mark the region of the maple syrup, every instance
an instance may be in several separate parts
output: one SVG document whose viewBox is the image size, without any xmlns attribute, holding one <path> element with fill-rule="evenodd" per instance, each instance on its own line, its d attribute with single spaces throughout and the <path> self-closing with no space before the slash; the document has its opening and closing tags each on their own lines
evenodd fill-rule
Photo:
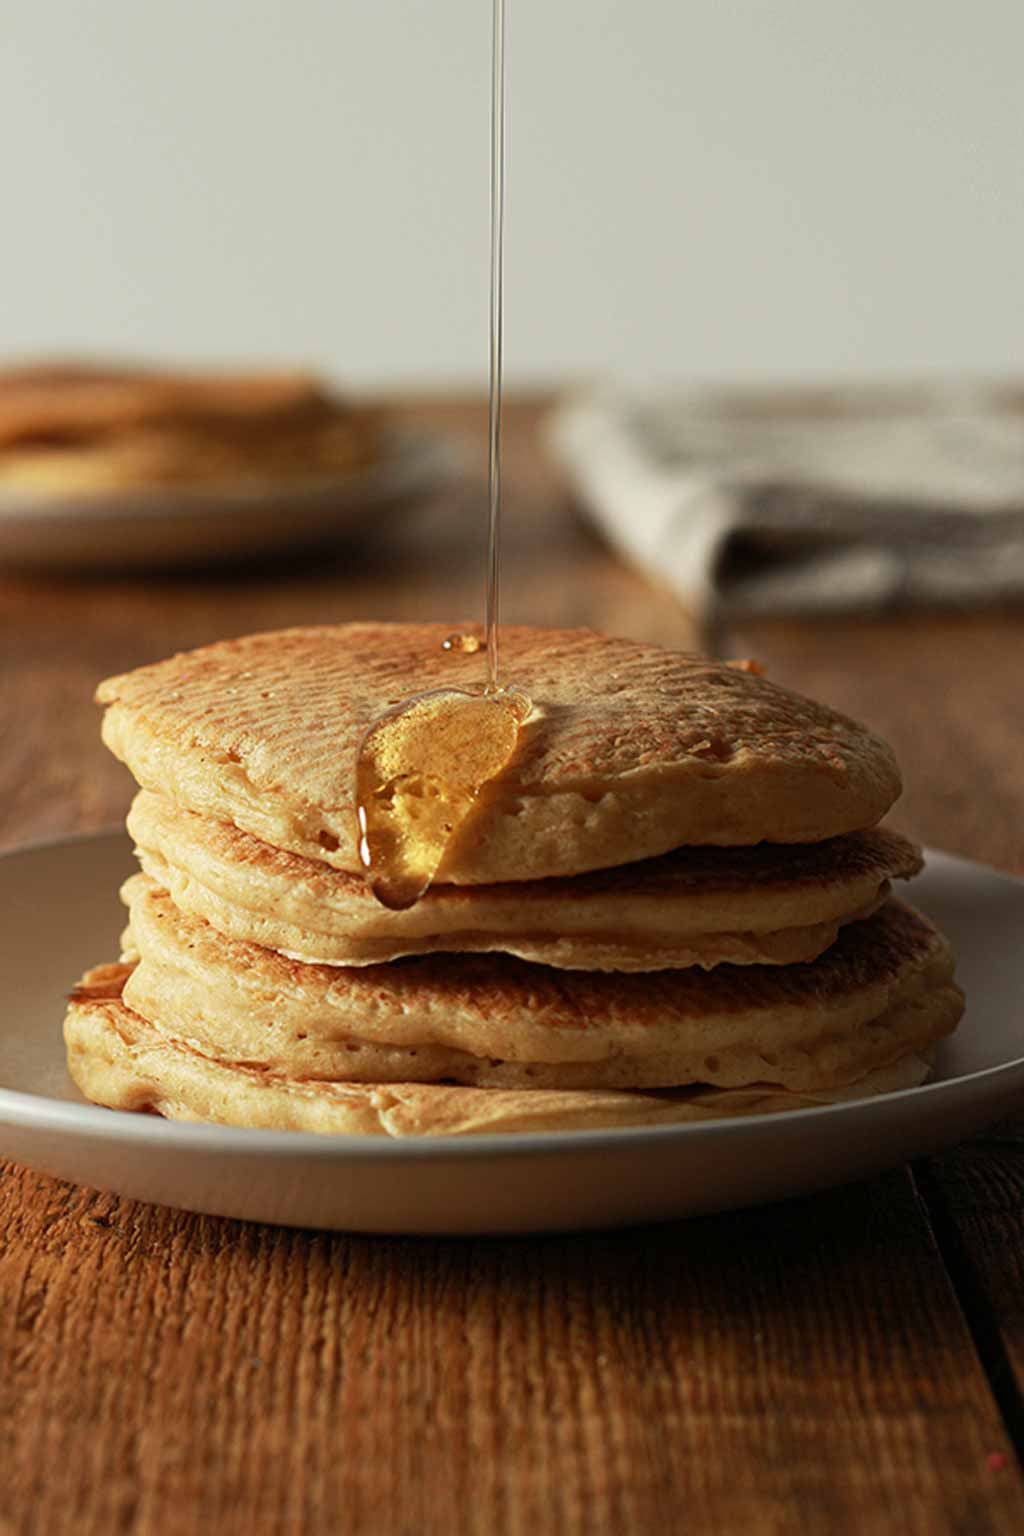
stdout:
<svg viewBox="0 0 1024 1536">
<path fill-rule="evenodd" d="M 412 906 L 427 890 L 452 842 L 472 812 L 481 788 L 507 766 L 517 747 L 520 728 L 532 705 L 526 696 L 511 689 L 473 694 L 447 689 L 427 692 L 393 707 L 374 722 L 364 739 L 358 756 L 356 790 L 359 831 L 359 852 L 372 892 L 382 904 L 395 910 Z"/>
<path fill-rule="evenodd" d="M 360 744 L 356 766 L 356 798 L 360 856 L 371 890 L 383 906 L 406 909 L 423 895 L 440 868 L 446 852 L 472 812 L 483 787 L 507 767 L 517 748 L 520 730 L 533 705 L 520 690 L 502 686 L 499 673 L 498 611 L 501 503 L 503 324 L 503 263 L 505 140 L 505 0 L 493 0 L 491 155 L 491 226 L 487 573 L 484 639 L 471 633 L 452 633 L 441 644 L 445 651 L 472 655 L 484 650 L 487 661 L 486 685 L 478 692 L 452 688 L 421 693 L 394 706 L 374 721 Z"/>
<path fill-rule="evenodd" d="M 505 43 L 506 33 L 505 0 L 493 0 L 491 128 L 491 151 L 489 421 L 488 479 L 489 483 L 488 548 L 485 617 L 488 666 L 488 688 L 493 691 L 499 687 L 499 640 L 498 631 L 500 534 L 502 491 L 503 266 L 505 189 Z"/>
<path fill-rule="evenodd" d="M 475 654 L 486 648 L 487 644 L 486 640 L 471 633 L 451 633 L 442 642 L 442 649 L 449 652 L 460 652 L 466 654 Z"/>
</svg>

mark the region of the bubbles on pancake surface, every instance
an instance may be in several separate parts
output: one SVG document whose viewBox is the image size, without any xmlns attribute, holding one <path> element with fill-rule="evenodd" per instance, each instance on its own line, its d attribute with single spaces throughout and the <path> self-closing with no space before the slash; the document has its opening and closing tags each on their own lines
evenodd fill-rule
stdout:
<svg viewBox="0 0 1024 1536">
<path fill-rule="evenodd" d="M 412 906 L 424 893 L 437 873 L 447 849 L 471 813 L 481 788 L 505 769 L 515 753 L 521 727 L 533 705 L 524 693 L 511 689 L 475 694 L 445 688 L 418 695 L 383 713 L 366 732 L 357 755 L 356 792 L 359 855 L 373 894 L 384 906 L 399 910 Z"/>
</svg>

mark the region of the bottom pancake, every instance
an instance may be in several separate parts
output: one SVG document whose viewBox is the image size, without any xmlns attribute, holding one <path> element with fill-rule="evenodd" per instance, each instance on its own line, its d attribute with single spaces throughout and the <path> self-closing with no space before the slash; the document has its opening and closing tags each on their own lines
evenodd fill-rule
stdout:
<svg viewBox="0 0 1024 1536">
<path fill-rule="evenodd" d="M 764 1083 L 736 1089 L 697 1088 L 655 1091 L 504 1089 L 417 1083 L 365 1084 L 292 1078 L 247 1065 L 217 1061 L 162 1033 L 123 1004 L 120 995 L 126 968 L 108 965 L 89 973 L 72 999 L 65 1023 L 69 1071 L 86 1098 L 115 1109 L 158 1113 L 168 1118 L 259 1129 L 302 1131 L 329 1135 L 448 1136 L 519 1132 L 575 1131 L 678 1124 L 826 1105 L 916 1086 L 928 1075 L 929 1053 L 916 1051 L 844 1088 L 796 1094 Z"/>
</svg>

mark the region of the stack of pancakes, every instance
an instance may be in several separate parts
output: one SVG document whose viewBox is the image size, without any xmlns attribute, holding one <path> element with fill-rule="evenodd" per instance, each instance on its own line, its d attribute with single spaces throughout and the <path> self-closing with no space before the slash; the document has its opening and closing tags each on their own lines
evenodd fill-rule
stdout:
<svg viewBox="0 0 1024 1536">
<path fill-rule="evenodd" d="M 482 657 L 444 649 L 445 626 L 364 624 L 280 632 L 224 642 L 104 682 L 104 739 L 142 785 L 127 820 L 143 869 L 122 890 L 131 915 L 121 962 L 91 970 L 73 993 L 65 1027 L 71 1073 L 86 1096 L 111 1106 L 239 1125 L 395 1135 L 658 1124 L 835 1101 L 921 1082 L 934 1044 L 954 1028 L 963 1008 L 948 944 L 925 918 L 890 895 L 891 882 L 921 869 L 918 849 L 878 823 L 899 794 L 899 774 L 888 746 L 851 720 L 776 687 L 752 670 L 582 631 L 511 629 L 502 634 L 506 676 L 533 701 L 510 766 L 485 786 L 449 845 L 434 885 L 407 911 L 381 907 L 363 879 L 354 800 L 355 758 L 365 732 L 387 707 L 429 688 L 480 689 Z"/>
<path fill-rule="evenodd" d="M 186 373 L 138 366 L 57 363 L 0 369 L 0 486 L 43 496 L 62 493 L 93 494 L 160 486 L 213 486 L 291 481 L 355 470 L 378 457 L 379 424 L 375 414 L 336 397 L 314 376 L 299 372 Z"/>
</svg>

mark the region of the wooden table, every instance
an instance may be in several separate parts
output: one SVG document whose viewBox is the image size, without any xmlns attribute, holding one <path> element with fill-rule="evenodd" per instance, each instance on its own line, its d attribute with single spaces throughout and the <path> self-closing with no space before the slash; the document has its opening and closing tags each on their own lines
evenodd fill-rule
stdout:
<svg viewBox="0 0 1024 1536">
<path fill-rule="evenodd" d="M 530 1533 L 742 1532 L 746 1536 L 887 1532 L 928 1536 L 1024 1532 L 1020 1452 L 1024 1445 L 1024 1118 L 951 1153 L 833 1194 L 653 1230 L 540 1240 L 400 1241 L 276 1230 L 146 1208 L 0 1164 L 0 1534 L 226 1533 Z M 444 427 L 466 445 L 466 486 L 359 548 L 291 568 L 172 579 L 87 581 L 0 580 L 0 843 L 74 831 L 119 820 L 130 796 L 127 774 L 100 749 L 91 692 L 98 677 L 220 636 L 297 622 L 372 616 L 461 619 L 481 612 L 483 412 L 478 401 L 405 402 L 408 417 Z M 899 820 L 915 836 L 1011 869 L 1024 870 L 1021 685 L 1024 615 L 762 625 L 735 636 L 735 651 L 764 659 L 774 678 L 828 699 L 875 724 L 897 747 L 909 784 Z M 574 516 L 539 446 L 537 402 L 510 408 L 504 614 L 509 620 L 580 624 L 686 646 L 691 625 L 672 599 L 614 563 Z"/>
</svg>

